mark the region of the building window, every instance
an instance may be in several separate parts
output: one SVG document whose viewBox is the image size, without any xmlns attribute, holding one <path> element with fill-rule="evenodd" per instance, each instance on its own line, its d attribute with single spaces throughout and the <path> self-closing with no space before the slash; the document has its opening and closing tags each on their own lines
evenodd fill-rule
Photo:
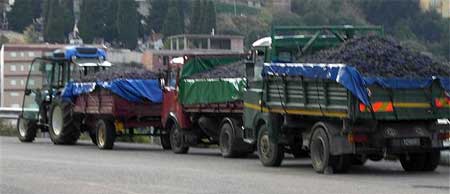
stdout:
<svg viewBox="0 0 450 194">
<path fill-rule="evenodd" d="M 10 55 L 12 57 L 17 57 L 17 53 L 15 52 L 11 52 Z"/>
<path fill-rule="evenodd" d="M 10 80 L 10 85 L 15 86 L 17 84 L 16 80 Z"/>
<path fill-rule="evenodd" d="M 20 56 L 23 57 L 25 56 L 25 53 L 24 52 L 20 52 Z"/>
<path fill-rule="evenodd" d="M 20 65 L 20 71 L 25 71 L 25 65 Z"/>
<path fill-rule="evenodd" d="M 11 72 L 15 72 L 16 70 L 16 65 L 10 65 L 10 70 Z"/>
<path fill-rule="evenodd" d="M 28 56 L 30 57 L 34 57 L 35 56 L 34 52 L 28 52 Z"/>
<path fill-rule="evenodd" d="M 34 86 L 35 84 L 35 80 L 31 79 L 29 80 L 28 81 L 28 85 L 30 86 Z"/>
<path fill-rule="evenodd" d="M 24 86 L 25 84 L 25 82 L 22 78 L 22 80 L 20 80 L 21 85 Z"/>
<path fill-rule="evenodd" d="M 11 92 L 10 95 L 12 97 L 17 97 L 20 95 L 16 92 Z"/>
</svg>

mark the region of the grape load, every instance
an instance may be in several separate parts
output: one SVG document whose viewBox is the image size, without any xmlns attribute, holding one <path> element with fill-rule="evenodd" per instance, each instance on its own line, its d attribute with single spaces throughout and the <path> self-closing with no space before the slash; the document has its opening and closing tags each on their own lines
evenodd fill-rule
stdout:
<svg viewBox="0 0 450 194">
<path fill-rule="evenodd" d="M 147 70 L 143 67 L 139 66 L 123 65 L 115 65 L 105 70 L 104 70 L 91 74 L 82 77 L 81 80 L 76 80 L 79 81 L 83 82 L 106 81 L 110 81 L 118 79 L 158 79 L 158 77 L 156 73 Z"/>
<path fill-rule="evenodd" d="M 219 66 L 211 70 L 194 74 L 189 77 L 190 78 L 196 79 L 205 78 L 238 78 L 245 77 L 245 62 L 241 60 L 234 63 Z"/>
<path fill-rule="evenodd" d="M 450 77 L 450 65 L 434 61 L 429 56 L 416 52 L 414 52 L 407 48 L 402 47 L 398 42 L 391 38 L 386 38 L 374 36 L 369 36 L 352 39 L 347 41 L 338 47 L 320 51 L 314 54 L 302 56 L 299 60 L 299 62 L 306 63 L 341 63 L 353 66 L 361 73 L 365 76 L 373 77 L 404 78 L 420 78 L 434 76 L 439 76 Z"/>
</svg>

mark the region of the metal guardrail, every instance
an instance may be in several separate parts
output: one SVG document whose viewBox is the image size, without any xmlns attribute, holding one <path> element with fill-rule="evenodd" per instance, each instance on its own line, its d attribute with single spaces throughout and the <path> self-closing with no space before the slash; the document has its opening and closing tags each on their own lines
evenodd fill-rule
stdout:
<svg viewBox="0 0 450 194">
<path fill-rule="evenodd" d="M 0 107 L 0 118 L 5 119 L 17 119 L 19 115 L 22 110 L 21 108 L 14 108 L 4 107 Z"/>
</svg>

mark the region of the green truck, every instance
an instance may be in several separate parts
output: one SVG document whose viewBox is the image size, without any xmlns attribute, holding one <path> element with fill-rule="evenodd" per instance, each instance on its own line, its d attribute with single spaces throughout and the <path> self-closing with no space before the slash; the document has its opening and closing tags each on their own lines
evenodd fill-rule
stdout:
<svg viewBox="0 0 450 194">
<path fill-rule="evenodd" d="M 439 163 L 440 151 L 449 148 L 443 145 L 443 141 L 449 138 L 450 125 L 448 121 L 450 117 L 450 79 L 429 79 L 422 87 L 400 88 L 390 88 L 376 82 L 370 83 L 352 68 L 344 64 L 309 64 L 295 62 L 297 56 L 327 48 L 336 47 L 348 39 L 362 35 L 376 35 L 383 36 L 383 29 L 379 27 L 327 26 L 316 27 L 273 27 L 271 37 L 254 42 L 251 58 L 246 65 L 247 81 L 247 89 L 244 96 L 243 127 L 244 141 L 256 145 L 260 161 L 265 166 L 281 166 L 285 151 L 289 151 L 295 155 L 311 156 L 313 169 L 319 173 L 333 173 L 345 172 L 353 165 L 362 165 L 368 160 L 379 161 L 387 157 L 399 159 L 405 171 L 433 171 Z M 403 80 L 407 86 L 415 81 Z"/>
</svg>

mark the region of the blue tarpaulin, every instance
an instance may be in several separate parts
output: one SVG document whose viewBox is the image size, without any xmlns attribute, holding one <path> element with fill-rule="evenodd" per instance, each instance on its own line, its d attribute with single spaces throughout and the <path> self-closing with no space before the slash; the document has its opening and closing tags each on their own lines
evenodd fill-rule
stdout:
<svg viewBox="0 0 450 194">
<path fill-rule="evenodd" d="M 117 79 L 119 80 L 107 81 L 101 81 L 86 83 L 69 82 L 66 86 L 64 90 L 62 95 L 64 99 L 73 100 L 73 98 L 77 96 L 85 93 L 89 93 L 95 90 L 96 86 L 110 90 L 115 94 L 129 101 L 134 102 L 141 102 L 146 99 L 155 103 L 162 103 L 162 91 L 158 80 L 151 80 L 129 79 Z"/>
<path fill-rule="evenodd" d="M 432 84 L 433 80 L 438 80 L 445 91 L 450 92 L 450 78 L 438 77 L 433 77 L 413 80 L 409 79 L 395 78 L 369 77 L 364 77 L 353 67 L 342 64 L 308 64 L 286 63 L 274 63 L 265 65 L 262 72 L 263 76 L 268 75 L 278 75 L 301 76 L 316 79 L 326 79 L 333 80 L 342 85 L 347 89 L 363 103 L 367 105 L 370 104 L 367 87 L 376 84 L 384 88 L 401 89 L 416 89 L 429 87 Z"/>
</svg>

